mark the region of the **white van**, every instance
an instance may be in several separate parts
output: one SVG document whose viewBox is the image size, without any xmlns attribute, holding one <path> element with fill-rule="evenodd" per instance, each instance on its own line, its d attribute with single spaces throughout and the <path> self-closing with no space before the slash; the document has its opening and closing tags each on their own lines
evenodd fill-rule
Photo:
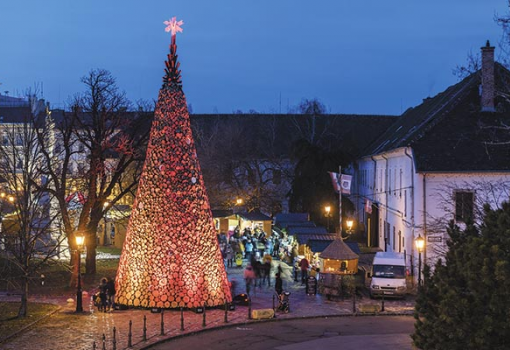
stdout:
<svg viewBox="0 0 510 350">
<path fill-rule="evenodd" d="M 403 253 L 387 252 L 377 252 L 374 258 L 373 262 L 370 287 L 370 296 L 373 297 L 381 296 L 388 297 L 405 297 L 407 292 L 406 281 L 406 273 L 405 258 Z"/>
</svg>

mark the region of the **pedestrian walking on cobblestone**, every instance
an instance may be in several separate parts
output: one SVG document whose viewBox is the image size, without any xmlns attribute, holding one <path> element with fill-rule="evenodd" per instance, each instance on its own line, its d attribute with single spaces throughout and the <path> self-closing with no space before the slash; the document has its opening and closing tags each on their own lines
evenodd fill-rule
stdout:
<svg viewBox="0 0 510 350">
<path fill-rule="evenodd" d="M 115 309 L 115 296 L 116 292 L 115 287 L 115 283 L 114 279 L 110 277 L 111 278 L 108 278 L 107 286 L 108 300 L 108 307 L 112 309 L 112 310 Z"/>
<path fill-rule="evenodd" d="M 276 273 L 275 278 L 275 290 L 278 295 L 279 296 L 283 291 L 283 281 L 279 273 Z"/>
<path fill-rule="evenodd" d="M 108 291 L 107 284 L 107 278 L 102 278 L 101 283 L 98 288 L 99 288 L 99 294 L 100 300 L 99 311 L 101 311 L 106 312 L 107 304 L 107 295 Z"/>
<path fill-rule="evenodd" d="M 255 279 L 255 271 L 254 271 L 252 266 L 249 264 L 246 268 L 244 272 L 244 276 L 246 287 L 246 294 L 249 295 L 250 295 L 251 285 L 252 287 L 253 282 Z"/>
<path fill-rule="evenodd" d="M 310 266 L 308 260 L 305 258 L 304 258 L 300 260 L 299 265 L 299 266 L 301 270 L 301 284 L 305 284 L 306 280 L 308 276 L 308 270 Z"/>
</svg>

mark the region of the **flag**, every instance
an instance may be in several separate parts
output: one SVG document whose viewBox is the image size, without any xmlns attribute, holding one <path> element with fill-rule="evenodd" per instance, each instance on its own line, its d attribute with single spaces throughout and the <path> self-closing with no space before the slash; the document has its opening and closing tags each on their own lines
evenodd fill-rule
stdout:
<svg viewBox="0 0 510 350">
<path fill-rule="evenodd" d="M 372 203 L 369 199 L 365 199 L 365 212 L 369 214 L 373 213 L 372 212 Z"/>
<path fill-rule="evenodd" d="M 341 191 L 342 194 L 350 194 L 351 183 L 352 181 L 352 176 L 350 175 L 341 174 L 333 172 L 328 172 L 330 176 L 335 192 L 338 193 Z"/>
<path fill-rule="evenodd" d="M 352 176 L 350 175 L 341 174 L 340 179 L 341 190 L 342 194 L 350 194 L 351 184 L 352 180 Z"/>
<path fill-rule="evenodd" d="M 333 186 L 334 189 L 336 193 L 339 193 L 341 187 L 340 184 L 339 178 L 339 174 L 334 172 L 328 172 L 331 178 L 331 179 Z"/>
</svg>

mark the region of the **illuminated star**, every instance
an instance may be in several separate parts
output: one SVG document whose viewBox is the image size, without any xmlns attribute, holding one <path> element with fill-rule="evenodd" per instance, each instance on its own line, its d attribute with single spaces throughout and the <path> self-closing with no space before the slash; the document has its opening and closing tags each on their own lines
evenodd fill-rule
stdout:
<svg viewBox="0 0 510 350">
<path fill-rule="evenodd" d="M 181 27 L 179 27 L 183 25 L 183 21 L 182 20 L 178 21 L 176 21 L 176 17 L 174 17 L 169 20 L 170 21 L 164 21 L 164 23 L 167 27 L 165 29 L 166 32 L 171 32 L 172 34 L 172 36 L 176 34 L 176 32 L 181 32 L 183 31 Z"/>
</svg>

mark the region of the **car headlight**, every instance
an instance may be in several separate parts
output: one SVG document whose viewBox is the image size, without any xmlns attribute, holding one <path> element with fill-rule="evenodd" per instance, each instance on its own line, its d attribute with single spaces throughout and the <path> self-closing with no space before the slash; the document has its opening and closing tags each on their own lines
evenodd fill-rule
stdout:
<svg viewBox="0 0 510 350">
<path fill-rule="evenodd" d="M 407 288 L 404 286 L 400 286 L 396 288 L 399 290 L 404 290 Z"/>
<path fill-rule="evenodd" d="M 377 285 L 372 285 L 372 289 L 379 289 L 379 286 Z"/>
</svg>

